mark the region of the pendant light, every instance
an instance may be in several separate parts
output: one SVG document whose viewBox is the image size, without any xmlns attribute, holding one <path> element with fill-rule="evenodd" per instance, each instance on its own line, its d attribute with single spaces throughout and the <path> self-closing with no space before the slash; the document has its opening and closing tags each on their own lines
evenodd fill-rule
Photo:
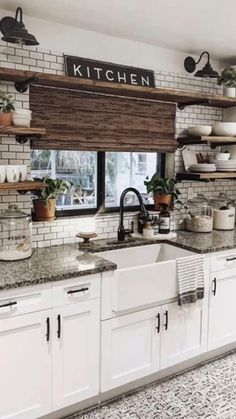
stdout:
<svg viewBox="0 0 236 419">
<path fill-rule="evenodd" d="M 22 20 L 22 14 L 23 16 L 22 8 L 18 7 L 16 10 L 15 18 L 14 18 L 7 16 L 0 20 L 0 29 L 3 35 L 2 40 L 10 43 L 14 43 L 22 45 L 24 44 L 27 45 L 39 45 L 39 43 L 36 39 L 34 35 L 28 33 Z"/>
<path fill-rule="evenodd" d="M 196 61 L 190 56 L 186 57 L 184 64 L 185 70 L 190 73 L 192 73 L 196 70 L 196 65 L 200 62 L 204 54 L 208 55 L 207 56 L 207 62 L 203 68 L 202 69 L 197 71 L 194 75 L 195 77 L 210 78 L 218 78 L 219 76 L 218 72 L 214 70 L 213 69 L 210 63 L 210 55 L 208 51 L 204 51 L 200 56 L 200 58 Z"/>
</svg>

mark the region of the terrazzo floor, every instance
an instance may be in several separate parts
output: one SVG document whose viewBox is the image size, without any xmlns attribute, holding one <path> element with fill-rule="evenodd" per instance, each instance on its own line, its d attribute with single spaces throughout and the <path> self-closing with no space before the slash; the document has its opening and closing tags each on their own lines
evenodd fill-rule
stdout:
<svg viewBox="0 0 236 419">
<path fill-rule="evenodd" d="M 200 367 L 173 378 L 149 386 L 114 401 L 104 404 L 98 408 L 90 410 L 85 413 L 73 415 L 66 419 L 178 419 L 195 419 L 199 418 L 210 419 L 236 419 L 236 351 L 234 353 L 210 362 Z"/>
</svg>

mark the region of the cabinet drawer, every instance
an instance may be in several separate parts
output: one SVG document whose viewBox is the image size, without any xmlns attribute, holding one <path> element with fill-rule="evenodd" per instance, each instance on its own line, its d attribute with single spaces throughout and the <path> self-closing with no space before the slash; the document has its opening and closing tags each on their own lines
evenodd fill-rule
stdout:
<svg viewBox="0 0 236 419">
<path fill-rule="evenodd" d="M 42 310 L 52 308 L 52 284 L 41 284 L 39 285 L 35 285 L 31 287 L 27 287 L 16 289 L 9 290 L 0 292 L 0 319 L 29 313 Z"/>
<path fill-rule="evenodd" d="M 53 282 L 53 305 L 56 306 L 77 303 L 81 301 L 85 301 L 100 297 L 100 274 L 96 275 L 90 275 L 85 277 L 81 277 L 70 279 L 60 282 Z"/>
<path fill-rule="evenodd" d="M 211 263 L 210 261 L 211 267 L 211 272 L 214 272 L 219 271 L 225 269 L 229 269 L 236 268 L 236 251 L 235 249 L 231 251 L 227 251 L 213 256 L 211 256 Z"/>
</svg>

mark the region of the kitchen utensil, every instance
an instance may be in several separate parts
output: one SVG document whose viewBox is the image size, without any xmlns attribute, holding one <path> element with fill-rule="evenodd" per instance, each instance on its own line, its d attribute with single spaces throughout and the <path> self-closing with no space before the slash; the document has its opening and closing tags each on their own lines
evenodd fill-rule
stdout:
<svg viewBox="0 0 236 419">
<path fill-rule="evenodd" d="M 0 167 L 0 183 L 4 183 L 6 179 L 6 167 L 7 166 L 3 165 L 1 166 Z"/>
<path fill-rule="evenodd" d="M 18 210 L 18 207 L 15 205 L 10 205 L 8 210 L 0 213 L 0 260 L 11 261 L 29 258 L 32 254 L 32 248 L 31 227 L 32 229 L 31 217 L 27 214 Z"/>
<path fill-rule="evenodd" d="M 197 160 L 196 153 L 194 148 L 190 146 L 189 146 L 182 150 L 182 155 L 185 171 L 187 171 L 191 165 L 197 164 Z"/>
<path fill-rule="evenodd" d="M 235 136 L 236 134 L 236 123 L 234 122 L 216 122 L 213 126 L 212 128 L 213 132 L 214 135 L 219 136 Z"/>
<path fill-rule="evenodd" d="M 6 178 L 7 182 L 11 182 L 14 183 L 19 181 L 19 166 L 17 165 L 9 165 L 7 166 L 6 167 Z"/>
<path fill-rule="evenodd" d="M 230 154 L 230 159 L 235 160 L 236 160 L 236 145 L 226 145 L 228 146 L 223 146 L 222 149 L 222 151 L 228 151 Z"/>
<path fill-rule="evenodd" d="M 206 125 L 196 125 L 198 126 L 193 126 L 188 128 L 188 132 L 190 135 L 197 136 L 209 136 L 211 134 L 212 130 L 212 126 Z"/>
</svg>

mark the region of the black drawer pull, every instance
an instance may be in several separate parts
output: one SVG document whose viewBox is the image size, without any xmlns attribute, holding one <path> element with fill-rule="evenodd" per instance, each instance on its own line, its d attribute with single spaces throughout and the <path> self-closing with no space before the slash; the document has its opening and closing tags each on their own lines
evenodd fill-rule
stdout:
<svg viewBox="0 0 236 419">
<path fill-rule="evenodd" d="M 236 260 L 236 257 L 230 257 L 226 259 L 227 263 L 228 261 L 232 261 Z"/>
<path fill-rule="evenodd" d="M 212 282 L 213 284 L 212 294 L 215 296 L 216 294 L 217 285 L 216 278 L 214 278 Z"/>
<path fill-rule="evenodd" d="M 3 303 L 5 304 L 0 305 L 0 308 L 9 307 L 16 305 L 17 305 L 17 304 L 16 300 L 15 302 Z"/>
<path fill-rule="evenodd" d="M 57 317 L 58 325 L 57 336 L 59 340 L 61 336 L 61 316 L 59 315 Z"/>
<path fill-rule="evenodd" d="M 156 317 L 157 321 L 157 325 L 156 328 L 158 334 L 160 331 L 160 313 L 158 313 Z"/>
<path fill-rule="evenodd" d="M 87 286 L 86 288 L 82 288 L 75 290 L 71 290 L 67 291 L 67 294 L 72 294 L 70 295 L 77 293 L 88 291 L 89 289 Z"/>
<path fill-rule="evenodd" d="M 165 330 L 168 330 L 168 319 L 169 321 L 168 316 L 168 310 L 167 310 L 164 312 L 165 320 L 164 326 Z"/>
<path fill-rule="evenodd" d="M 46 322 L 47 331 L 46 332 L 46 341 L 49 342 L 50 338 L 50 319 L 51 318 L 47 317 Z"/>
</svg>

